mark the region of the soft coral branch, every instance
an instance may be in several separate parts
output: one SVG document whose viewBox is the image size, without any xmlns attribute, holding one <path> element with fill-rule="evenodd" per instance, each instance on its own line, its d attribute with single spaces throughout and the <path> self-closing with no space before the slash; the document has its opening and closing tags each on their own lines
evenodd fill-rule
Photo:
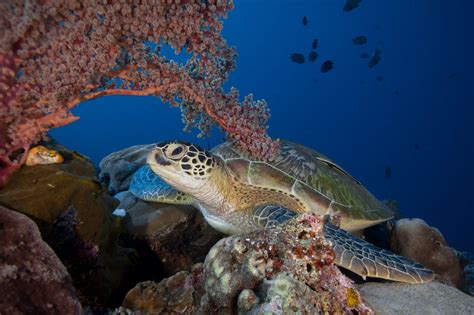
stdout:
<svg viewBox="0 0 474 315">
<path fill-rule="evenodd" d="M 99 97 L 110 95 L 154 95 L 175 106 L 179 106 L 183 113 L 183 121 L 187 127 L 197 127 L 204 133 L 210 130 L 210 124 L 215 123 L 241 147 L 256 157 L 270 158 L 278 144 L 266 135 L 266 122 L 269 116 L 265 103 L 246 100 L 241 103 L 236 99 L 235 89 L 226 95 L 222 87 L 228 75 L 235 67 L 235 49 L 228 47 L 221 35 L 222 20 L 233 6 L 232 0 L 193 0 L 183 1 L 160 0 L 154 5 L 129 0 L 117 2 L 102 0 L 51 0 L 47 1 L 31 0 L 26 4 L 20 0 L 0 1 L 0 29 L 6 30 L 0 39 L 0 159 L 2 164 L 0 177 L 9 178 L 12 170 L 22 165 L 23 156 L 12 158 L 12 152 L 21 147 L 25 152 L 50 129 L 68 124 L 78 119 L 69 111 L 79 103 Z M 185 48 L 190 57 L 185 64 L 179 64 L 160 55 L 161 45 L 169 44 L 177 53 Z M 148 43 L 156 43 L 156 49 L 152 50 Z"/>
</svg>

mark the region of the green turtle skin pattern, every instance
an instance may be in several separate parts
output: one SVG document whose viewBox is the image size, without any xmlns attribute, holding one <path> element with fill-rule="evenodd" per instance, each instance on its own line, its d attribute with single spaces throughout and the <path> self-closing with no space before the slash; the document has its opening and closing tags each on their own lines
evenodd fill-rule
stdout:
<svg viewBox="0 0 474 315">
<path fill-rule="evenodd" d="M 148 165 L 144 165 L 135 172 L 128 190 L 136 197 L 145 201 L 166 203 L 170 204 L 191 205 L 193 201 L 192 197 L 182 192 L 177 191 L 165 182 L 158 176 L 154 173 Z"/>
<path fill-rule="evenodd" d="M 404 257 L 397 255 L 392 252 L 379 248 L 329 223 L 325 223 L 324 230 L 326 239 L 332 244 L 334 252 L 336 264 L 353 272 L 364 278 L 367 276 L 391 280 L 395 280 L 408 283 L 422 283 L 431 281 L 434 277 L 434 273 L 430 270 Z"/>
</svg>

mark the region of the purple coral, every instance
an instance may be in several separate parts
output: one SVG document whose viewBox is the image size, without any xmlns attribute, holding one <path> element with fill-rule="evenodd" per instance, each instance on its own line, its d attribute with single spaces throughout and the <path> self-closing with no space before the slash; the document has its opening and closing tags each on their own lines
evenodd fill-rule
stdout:
<svg viewBox="0 0 474 315">
<path fill-rule="evenodd" d="M 233 7 L 232 0 L 159 0 L 148 2 L 124 1 L 111 4 L 105 0 L 71 0 L 29 1 L 27 6 L 20 0 L 10 0 L 0 2 L 0 29 L 5 30 L 0 38 L 0 164 L 0 187 L 5 184 L 12 172 L 20 167 L 31 144 L 35 143 L 50 129 L 68 124 L 78 119 L 69 111 L 80 102 L 107 95 L 155 95 L 175 106 L 181 107 L 185 124 L 207 132 L 211 123 L 215 123 L 242 147 L 258 157 L 269 158 L 276 151 L 278 143 L 270 139 L 266 133 L 266 124 L 269 114 L 264 101 L 255 102 L 249 97 L 241 104 L 237 99 L 235 89 L 226 94 L 221 86 L 234 66 L 235 49 L 228 46 L 221 34 L 222 20 Z M 179 64 L 160 55 L 162 44 L 168 44 L 178 53 L 184 48 L 191 56 L 185 64 Z M 148 42 L 157 43 L 156 48 L 152 49 Z"/>
</svg>

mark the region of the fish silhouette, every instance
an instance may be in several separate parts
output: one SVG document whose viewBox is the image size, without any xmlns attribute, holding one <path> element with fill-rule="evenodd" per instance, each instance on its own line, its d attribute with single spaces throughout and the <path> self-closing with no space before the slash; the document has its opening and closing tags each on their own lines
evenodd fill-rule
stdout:
<svg viewBox="0 0 474 315">
<path fill-rule="evenodd" d="M 307 18 L 305 15 L 302 20 L 302 24 L 305 26 L 307 26 L 308 22 Z"/>
<path fill-rule="evenodd" d="M 392 171 L 390 167 L 391 166 L 387 166 L 385 170 L 385 177 L 386 179 L 390 179 L 391 175 L 392 175 Z"/>
<path fill-rule="evenodd" d="M 317 59 L 318 55 L 316 51 L 311 51 L 308 56 L 308 60 L 309 62 L 313 62 Z"/>
<path fill-rule="evenodd" d="M 303 64 L 305 62 L 305 58 L 302 54 L 298 53 L 292 53 L 290 56 L 290 60 L 293 62 L 300 64 Z"/>
<path fill-rule="evenodd" d="M 369 61 L 368 66 L 370 69 L 374 67 L 380 62 L 381 58 L 381 53 L 380 49 L 376 48 L 374 54 Z"/>
<path fill-rule="evenodd" d="M 333 65 L 334 65 L 333 61 L 329 60 L 328 60 L 324 62 L 321 67 L 321 71 L 322 73 L 326 73 L 333 69 Z"/>
<path fill-rule="evenodd" d="M 317 49 L 318 47 L 318 40 L 319 39 L 315 38 L 312 43 L 312 47 L 313 49 Z"/>
<path fill-rule="evenodd" d="M 352 39 L 353 44 L 356 45 L 362 45 L 366 43 L 367 43 L 367 38 L 366 36 L 360 35 L 361 36 L 357 36 Z"/>
<path fill-rule="evenodd" d="M 362 2 L 362 0 L 346 0 L 346 2 L 343 8 L 344 13 L 345 12 L 348 12 L 353 10 L 358 7 L 359 7 L 360 2 Z"/>
</svg>

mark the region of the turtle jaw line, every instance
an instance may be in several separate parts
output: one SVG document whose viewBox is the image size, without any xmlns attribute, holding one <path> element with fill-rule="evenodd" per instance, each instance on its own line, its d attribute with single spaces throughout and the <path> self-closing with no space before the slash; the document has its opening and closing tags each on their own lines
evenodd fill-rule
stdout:
<svg viewBox="0 0 474 315">
<path fill-rule="evenodd" d="M 202 188 L 202 186 L 206 184 L 202 181 L 197 180 L 188 175 L 183 172 L 179 172 L 172 170 L 173 166 L 171 162 L 169 162 L 166 164 L 162 164 L 158 162 L 156 157 L 152 152 L 147 159 L 147 163 L 154 173 L 163 179 L 167 183 L 174 188 L 180 191 L 193 195 L 198 190 Z"/>
</svg>

